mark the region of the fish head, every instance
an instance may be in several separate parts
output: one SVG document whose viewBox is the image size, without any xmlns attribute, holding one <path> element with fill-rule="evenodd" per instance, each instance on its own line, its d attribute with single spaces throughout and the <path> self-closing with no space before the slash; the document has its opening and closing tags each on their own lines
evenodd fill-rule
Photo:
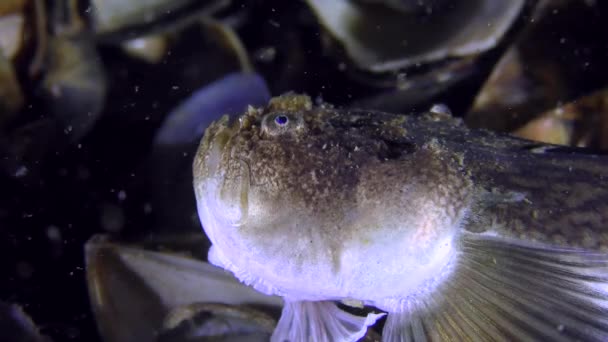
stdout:
<svg viewBox="0 0 608 342">
<path fill-rule="evenodd" d="M 260 233 L 275 226 L 276 220 L 284 220 L 289 217 L 288 210 L 297 208 L 290 200 L 292 194 L 286 187 L 285 181 L 290 179 L 289 173 L 294 171 L 285 162 L 286 155 L 283 147 L 287 145 L 296 146 L 306 130 L 302 111 L 275 111 L 266 114 L 262 110 L 251 107 L 243 115 L 232 121 L 227 115 L 212 123 L 206 130 L 196 155 L 193 167 L 195 193 L 201 222 L 206 232 L 215 244 L 223 245 L 222 240 L 247 241 L 246 235 Z M 303 105 L 293 103 L 294 108 Z"/>
<path fill-rule="evenodd" d="M 408 137 L 404 116 L 339 110 L 327 105 L 313 106 L 308 96 L 288 94 L 271 100 L 266 108 L 252 108 L 232 122 L 226 117 L 212 124 L 206 131 L 194 163 L 194 183 L 200 220 L 206 232 L 226 263 L 242 271 L 271 278 L 283 288 L 289 288 L 294 282 L 321 281 L 327 292 L 339 297 L 342 292 L 356 299 L 367 294 L 352 293 L 363 289 L 360 282 L 368 284 L 381 282 L 388 292 L 398 282 L 403 283 L 404 274 L 421 270 L 430 274 L 451 250 L 451 243 L 466 213 L 471 186 L 458 165 L 457 156 L 446 154 L 438 142 L 416 143 Z M 413 287 L 428 277 L 409 277 Z"/>
</svg>

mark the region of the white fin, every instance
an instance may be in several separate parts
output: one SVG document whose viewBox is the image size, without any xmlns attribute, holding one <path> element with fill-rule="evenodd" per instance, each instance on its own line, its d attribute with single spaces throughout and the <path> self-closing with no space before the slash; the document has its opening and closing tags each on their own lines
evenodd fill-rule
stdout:
<svg viewBox="0 0 608 342">
<path fill-rule="evenodd" d="M 265 282 L 262 278 L 252 275 L 248 272 L 238 268 L 224 257 L 219 249 L 213 244 L 208 251 L 208 262 L 213 265 L 221 268 L 232 273 L 240 282 L 252 287 L 259 292 L 271 296 L 280 294 L 279 290 Z"/>
<path fill-rule="evenodd" d="M 377 320 L 385 315 L 384 313 L 370 313 L 366 317 L 356 316 L 342 310 L 333 302 L 328 301 L 314 302 L 310 302 L 298 301 L 294 302 L 286 301 L 278 324 L 272 336 L 271 342 L 307 342 L 311 341 L 320 342 L 350 342 L 357 341 L 365 336 L 368 327 L 373 325 Z"/>
<path fill-rule="evenodd" d="M 577 249 L 557 248 L 488 236 L 466 236 L 462 241 L 461 254 L 453 274 L 430 297 L 411 300 L 405 312 L 390 313 L 384 326 L 383 341 L 575 341 L 608 341 L 608 253 L 596 252 Z"/>
</svg>

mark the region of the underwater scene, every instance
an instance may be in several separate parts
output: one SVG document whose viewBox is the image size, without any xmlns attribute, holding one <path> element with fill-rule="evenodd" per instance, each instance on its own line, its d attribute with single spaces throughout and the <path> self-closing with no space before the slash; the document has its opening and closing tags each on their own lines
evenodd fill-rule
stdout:
<svg viewBox="0 0 608 342">
<path fill-rule="evenodd" d="M 593 0 L 266 0 L 0 0 L 0 341 L 180 342 L 535 341 L 608 341 L 608 2 Z"/>
</svg>

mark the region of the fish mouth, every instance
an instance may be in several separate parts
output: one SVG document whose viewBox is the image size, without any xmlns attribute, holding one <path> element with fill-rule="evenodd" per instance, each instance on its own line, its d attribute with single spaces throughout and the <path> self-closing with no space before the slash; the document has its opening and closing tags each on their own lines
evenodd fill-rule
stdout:
<svg viewBox="0 0 608 342">
<path fill-rule="evenodd" d="M 238 122 L 230 124 L 230 119 L 227 115 L 214 122 L 206 129 L 205 134 L 197 152 L 193 167 L 194 177 L 194 184 L 197 197 L 197 201 L 204 201 L 212 210 L 213 215 L 223 223 L 235 227 L 242 226 L 248 215 L 248 197 L 250 185 L 250 169 L 248 163 L 242 159 L 230 157 L 231 141 L 240 126 Z M 236 172 L 234 166 L 240 170 Z"/>
<path fill-rule="evenodd" d="M 229 118 L 226 114 L 218 120 L 211 123 L 207 129 L 206 129 L 196 154 L 193 166 L 193 172 L 195 184 L 211 177 L 217 176 L 220 170 L 220 166 L 222 154 L 228 143 L 234 131 L 230 126 Z"/>
</svg>

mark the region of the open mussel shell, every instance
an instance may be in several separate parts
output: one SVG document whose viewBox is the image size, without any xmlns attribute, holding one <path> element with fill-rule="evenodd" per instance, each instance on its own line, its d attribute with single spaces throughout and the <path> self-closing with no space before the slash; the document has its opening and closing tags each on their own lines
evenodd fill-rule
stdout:
<svg viewBox="0 0 608 342">
<path fill-rule="evenodd" d="M 24 103 L 24 96 L 21 86 L 17 77 L 14 61 L 16 57 L 22 50 L 25 44 L 26 26 L 25 14 L 23 12 L 25 1 L 5 0 L 0 3 L 0 127 L 14 118 L 16 114 L 22 107 Z"/>
<path fill-rule="evenodd" d="M 466 57 L 445 64 L 439 67 L 433 68 L 426 72 L 417 74 L 411 77 L 397 77 L 396 83 L 389 78 L 373 85 L 386 88 L 375 94 L 354 99 L 349 105 L 354 108 L 360 108 L 399 113 L 412 111 L 413 108 L 424 108 L 430 106 L 433 99 L 440 100 L 441 95 L 457 85 L 473 78 L 479 71 L 479 66 L 476 62 L 474 57 Z M 369 85 L 369 79 L 362 74 L 361 81 Z"/>
<path fill-rule="evenodd" d="M 513 132 L 515 136 L 532 140 L 563 145 L 608 149 L 608 89 L 602 89 L 550 110 L 546 111 Z"/>
<path fill-rule="evenodd" d="M 255 336 L 265 334 L 269 336 L 271 313 L 277 313 L 283 302 L 279 297 L 266 296 L 242 284 L 227 272 L 203 261 L 175 253 L 151 251 L 135 246 L 128 246 L 110 242 L 104 236 L 95 236 L 85 246 L 87 278 L 91 304 L 97 320 L 100 333 L 105 341 L 166 341 L 205 340 L 213 337 L 220 341 L 248 334 Z"/>
<path fill-rule="evenodd" d="M 52 37 L 48 43 L 48 71 L 45 75 L 42 83 L 45 99 L 51 112 L 58 118 L 66 135 L 70 136 L 72 141 L 76 141 L 86 135 L 98 120 L 103 109 L 106 97 L 107 85 L 105 71 L 100 58 L 97 53 L 96 47 L 86 34 L 82 34 L 74 36 L 62 36 Z"/>
<path fill-rule="evenodd" d="M 596 32 L 605 32 L 605 23 L 597 17 L 599 2 L 563 1 L 541 1 L 532 13 L 529 22 L 502 56 L 481 88 L 464 118 L 470 127 L 490 129 L 505 132 L 519 132 L 523 136 L 543 141 L 571 145 L 583 145 L 580 139 L 570 134 L 580 130 L 570 124 L 577 120 L 576 126 L 587 120 L 569 118 L 561 114 L 571 110 L 554 110 L 564 104 L 593 93 L 606 86 L 608 70 L 605 66 L 605 50 L 603 41 L 592 38 L 597 36 Z M 582 112 L 577 116 L 581 118 Z"/>
<path fill-rule="evenodd" d="M 14 67 L 10 60 L 5 57 L 1 48 L 0 49 L 0 126 L 12 119 L 17 111 L 21 108 L 24 102 L 24 97 L 14 69 Z"/>
<path fill-rule="evenodd" d="M 196 1 L 192 0 L 148 0 L 134 1 L 112 0 L 91 0 L 92 17 L 93 29 L 100 40 L 107 42 L 115 42 L 127 40 L 141 35 L 161 32 L 182 28 L 224 8 L 229 4 L 229 0 Z"/>
<path fill-rule="evenodd" d="M 380 4 L 392 9 L 403 12 L 408 13 L 431 13 L 436 10 L 450 3 L 450 0 L 353 0 L 353 1 L 362 3 L 373 4 Z"/>
<path fill-rule="evenodd" d="M 168 114 L 154 137 L 152 150 L 150 156 L 142 166 L 141 174 L 150 176 L 150 180 L 143 185 L 150 194 L 151 205 L 154 210 L 154 227 L 171 230 L 191 228 L 200 233 L 200 225 L 196 211 L 196 204 L 192 189 L 192 156 L 195 154 L 205 129 L 215 120 L 226 114 L 233 117 L 246 111 L 248 106 L 264 106 L 270 98 L 270 91 L 264 79 L 259 74 L 244 72 L 235 72 L 218 79 L 195 91 Z"/>
<path fill-rule="evenodd" d="M 27 5 L 28 1 L 29 0 L 4 0 L 0 2 L 0 16 L 10 13 L 14 13 L 19 12 Z"/>
<path fill-rule="evenodd" d="M 135 38 L 124 43 L 123 48 L 129 55 L 140 59 L 150 64 L 156 64 L 162 61 L 163 57 L 166 55 L 169 44 L 169 40 L 167 36 L 158 34 L 156 35 L 144 36 Z"/>
<path fill-rule="evenodd" d="M 41 334 L 38 328 L 27 313 L 23 311 L 22 307 L 16 304 L 13 304 L 0 301 L 0 341 L 37 342 L 52 342 L 49 338 Z"/>
<path fill-rule="evenodd" d="M 170 312 L 164 324 L 165 331 L 158 338 L 157 342 L 194 341 L 241 341 L 245 342 L 254 341 L 269 341 L 277 321 L 262 311 L 241 306 L 216 303 L 200 303 L 183 308 L 179 308 Z"/>
<path fill-rule="evenodd" d="M 525 4 L 524 0 L 503 1 L 483 0 L 454 2 L 443 10 L 433 11 L 427 15 L 421 15 L 417 12 L 407 13 L 376 2 L 371 4 L 367 2 L 342 0 L 331 1 L 317 0 L 307 0 L 322 26 L 331 36 L 337 44 L 343 48 L 349 58 L 358 68 L 375 73 L 389 72 L 414 66 L 431 63 L 451 57 L 459 57 L 475 55 L 495 47 L 518 17 Z"/>
<path fill-rule="evenodd" d="M 23 46 L 24 42 L 25 17 L 24 13 L 20 12 L 7 13 L 3 14 L 1 13 L 2 9 L 0 9 L 0 48 L 8 59 L 13 59 Z"/>
<path fill-rule="evenodd" d="M 98 32 L 102 33 L 117 28 L 141 23 L 142 24 L 152 22 L 167 12 L 185 5 L 192 1 L 188 0 L 172 0 L 174 1 L 158 0 L 128 1 L 115 0 L 92 0 L 91 2 L 94 18 L 95 25 Z"/>
</svg>

